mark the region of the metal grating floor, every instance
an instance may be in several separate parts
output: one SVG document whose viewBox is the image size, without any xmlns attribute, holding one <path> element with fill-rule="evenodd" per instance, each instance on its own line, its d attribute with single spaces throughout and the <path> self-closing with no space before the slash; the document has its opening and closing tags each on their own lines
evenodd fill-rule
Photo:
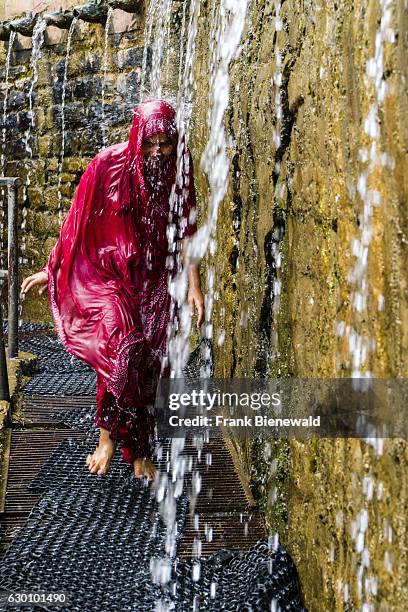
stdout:
<svg viewBox="0 0 408 612">
<path fill-rule="evenodd" d="M 7 440 L 4 498 L 0 500 L 0 541 L 2 553 L 10 548 L 0 567 L 2 589 L 23 589 L 18 585 L 26 585 L 28 590 L 40 584 L 47 590 L 65 589 L 75 599 L 68 612 L 97 612 L 101 609 L 116 609 L 145 612 L 156 609 L 159 600 L 182 612 L 197 609 L 232 612 L 245 609 L 270 610 L 272 602 L 278 602 L 282 610 L 304 612 L 299 592 L 296 570 L 289 556 L 272 538 L 266 539 L 263 522 L 239 480 L 232 457 L 219 432 L 198 450 L 188 441 L 182 453 L 189 458 L 184 493 L 177 498 L 175 510 L 177 550 L 170 583 L 160 586 L 161 560 L 166 538 L 165 528 L 152 490 L 134 479 L 131 466 L 123 463 L 118 450 L 107 477 L 91 476 L 85 466 L 86 455 L 93 450 L 98 436 L 92 419 L 95 408 L 93 373 L 71 359 L 48 330 L 40 329 L 37 337 L 29 326 L 24 330 L 26 347 L 38 348 L 40 373 L 26 385 L 23 407 L 16 412 Z M 170 455 L 170 440 L 158 440 L 158 470 L 166 473 Z M 187 499 L 198 471 L 201 484 L 199 497 Z M 109 552 L 108 559 L 101 557 L 97 543 L 107 535 L 104 552 Z"/>
<path fill-rule="evenodd" d="M 261 518 L 251 507 L 236 473 L 231 456 L 222 439 L 216 437 L 204 445 L 198 464 L 197 451 L 192 444 L 187 443 L 183 454 L 192 457 L 199 467 L 202 478 L 202 487 L 196 503 L 195 511 L 199 519 L 188 519 L 180 545 L 179 553 L 182 558 L 189 558 L 197 551 L 197 545 L 204 558 L 223 548 L 237 549 L 248 548 L 265 535 Z M 60 411 L 90 409 L 96 404 L 93 396 L 59 397 L 28 395 L 25 400 L 19 421 L 12 433 L 4 511 L 0 513 L 1 541 L 2 547 L 7 546 L 18 530 L 25 522 L 42 493 L 30 490 L 29 485 L 47 459 L 60 443 L 68 437 L 84 440 L 87 432 L 70 429 L 63 423 L 56 423 L 51 414 Z M 162 460 L 164 465 L 170 446 L 166 441 L 163 445 Z M 187 494 L 191 488 L 187 477 Z"/>
</svg>

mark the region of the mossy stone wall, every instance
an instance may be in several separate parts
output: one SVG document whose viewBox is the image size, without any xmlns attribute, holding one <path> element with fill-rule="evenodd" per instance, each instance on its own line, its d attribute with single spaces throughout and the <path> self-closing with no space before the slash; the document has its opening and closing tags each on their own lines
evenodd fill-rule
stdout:
<svg viewBox="0 0 408 612">
<path fill-rule="evenodd" d="M 373 0 L 331 2 L 307 1 L 268 2 L 256 0 L 250 3 L 239 57 L 231 64 L 230 101 L 225 124 L 228 135 L 230 166 L 229 189 L 218 218 L 214 314 L 214 340 L 225 330 L 224 344 L 215 343 L 217 376 L 293 376 L 311 378 L 349 377 L 353 367 L 348 334 L 336 334 L 340 322 L 369 339 L 369 350 L 360 372 L 382 378 L 404 377 L 408 364 L 407 253 L 407 103 L 407 10 L 403 0 L 390 3 Z M 363 602 L 379 610 L 405 610 L 408 605 L 408 537 L 406 527 L 408 512 L 408 454 L 406 442 L 399 439 L 373 445 L 360 440 L 274 441 L 260 438 L 250 444 L 234 441 L 272 532 L 276 529 L 297 564 L 307 607 L 312 611 L 361 609 Z M 367 172 L 369 189 L 380 193 L 380 204 L 373 207 L 366 279 L 368 286 L 368 306 L 359 314 L 351 303 L 353 287 L 348 277 L 357 262 L 352 250 L 353 239 L 360 238 L 364 203 L 359 194 L 359 178 Z M 197 168 L 208 135 L 207 118 L 210 18 L 210 2 L 204 2 L 201 10 L 196 70 L 197 89 L 192 148 Z M 372 170 L 364 159 L 375 141 L 365 129 L 370 110 L 377 103 L 375 123 L 380 133 L 375 140 L 378 159 Z M 386 99 L 378 102 L 378 92 L 368 76 L 367 61 L 377 56 L 380 73 L 378 84 L 386 83 Z M 276 104 L 277 50 L 281 58 L 280 119 Z M 197 177 L 201 200 L 205 204 L 207 185 L 204 176 Z M 379 40 L 380 23 L 389 9 L 390 22 Z M 281 28 L 276 29 L 276 8 L 280 9 Z M 276 266 L 276 247 L 282 255 L 282 266 Z M 276 129 L 280 134 L 280 146 L 275 145 Z"/>
<path fill-rule="evenodd" d="M 54 28 L 51 42 L 46 33 L 38 65 L 38 82 L 33 91 L 33 105 L 35 116 L 35 127 L 31 131 L 29 144 L 33 151 L 32 160 L 24 147 L 25 133 L 29 125 L 29 93 L 33 71 L 30 65 L 31 47 L 27 38 L 18 36 L 13 46 L 9 79 L 8 108 L 6 122 L 5 175 L 20 176 L 25 183 L 30 171 L 30 182 L 25 203 L 27 211 L 25 234 L 26 241 L 25 262 L 20 268 L 20 278 L 43 267 L 59 233 L 58 194 L 59 168 L 61 157 L 62 132 L 61 127 L 61 105 L 68 31 L 61 31 L 57 43 Z M 102 25 L 78 21 L 73 34 L 67 77 L 65 104 L 65 155 L 61 173 L 62 217 L 68 211 L 79 179 L 90 160 L 103 146 L 102 115 L 102 93 L 104 73 L 104 57 L 105 31 Z M 144 15 L 135 15 L 127 30 L 117 33 L 111 25 L 108 36 L 107 67 L 105 90 L 106 143 L 112 144 L 126 140 L 130 129 L 134 107 L 138 104 L 143 51 Z M 23 302 L 22 317 L 33 320 L 50 320 L 51 316 L 46 295 L 41 297 L 31 292 Z M 0 90 L 0 107 L 3 108 L 5 67 L 7 44 L 2 42 L 0 52 L 0 80 L 3 84 Z M 20 194 L 20 216 L 22 209 L 22 188 Z"/>
</svg>

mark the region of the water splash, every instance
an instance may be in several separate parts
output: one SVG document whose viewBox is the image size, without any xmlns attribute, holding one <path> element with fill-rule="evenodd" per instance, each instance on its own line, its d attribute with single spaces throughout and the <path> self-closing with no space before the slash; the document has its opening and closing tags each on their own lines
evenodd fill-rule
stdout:
<svg viewBox="0 0 408 612">
<path fill-rule="evenodd" d="M 67 40 L 67 44 L 65 60 L 61 100 L 61 150 L 58 171 L 58 214 L 60 225 L 62 221 L 62 195 L 61 191 L 62 173 L 63 165 L 65 154 L 65 103 L 67 82 L 68 70 L 71 47 L 71 42 L 73 34 L 78 18 L 74 17 L 69 29 Z"/>
<path fill-rule="evenodd" d="M 111 7 L 109 7 L 105 26 L 104 35 L 103 69 L 102 91 L 101 95 L 102 97 L 101 106 L 101 120 L 102 136 L 103 148 L 108 146 L 105 105 L 106 85 L 107 81 L 108 57 L 109 37 L 109 30 L 111 23 L 114 9 Z"/>
</svg>

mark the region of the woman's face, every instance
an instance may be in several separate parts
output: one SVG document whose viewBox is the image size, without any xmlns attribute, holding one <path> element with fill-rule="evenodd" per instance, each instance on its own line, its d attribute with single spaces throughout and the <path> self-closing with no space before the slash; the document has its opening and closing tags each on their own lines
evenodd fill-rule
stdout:
<svg viewBox="0 0 408 612">
<path fill-rule="evenodd" d="M 173 151 L 173 145 L 169 137 L 164 133 L 158 133 L 142 140 L 142 151 L 145 161 L 149 159 L 150 161 L 157 160 L 157 162 L 166 162 L 170 157 Z"/>
</svg>

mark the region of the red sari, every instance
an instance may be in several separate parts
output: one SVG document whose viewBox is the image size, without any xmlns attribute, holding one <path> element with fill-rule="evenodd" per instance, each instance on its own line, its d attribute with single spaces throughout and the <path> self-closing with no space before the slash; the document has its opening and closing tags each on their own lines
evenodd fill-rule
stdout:
<svg viewBox="0 0 408 612">
<path fill-rule="evenodd" d="M 163 370 L 167 347 L 167 330 L 170 320 L 170 296 L 167 289 L 169 276 L 175 273 L 177 248 L 170 252 L 167 234 L 169 220 L 178 241 L 196 232 L 195 215 L 196 201 L 190 153 L 184 148 L 187 169 L 176 192 L 176 210 L 170 211 L 170 193 L 175 182 L 177 135 L 174 109 L 164 100 L 151 100 L 137 106 L 128 141 L 104 149 L 91 161 L 80 180 L 71 208 L 62 226 L 58 240 L 50 255 L 47 266 L 49 299 L 60 338 L 68 351 L 94 368 L 97 374 L 97 404 L 96 425 L 108 430 L 111 438 L 122 443 L 121 454 L 129 463 L 137 457 L 151 457 L 154 435 L 154 417 L 151 411 L 159 377 Z M 174 145 L 171 157 L 157 174 L 149 174 L 142 152 L 142 140 L 157 133 L 165 133 Z"/>
</svg>

